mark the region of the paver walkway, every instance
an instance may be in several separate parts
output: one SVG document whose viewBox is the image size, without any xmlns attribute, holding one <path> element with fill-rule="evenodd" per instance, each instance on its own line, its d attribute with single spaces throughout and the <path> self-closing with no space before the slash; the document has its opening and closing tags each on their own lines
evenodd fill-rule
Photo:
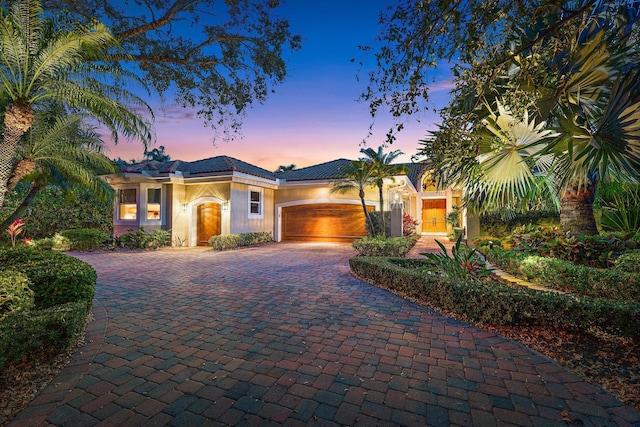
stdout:
<svg viewBox="0 0 640 427">
<path fill-rule="evenodd" d="M 549 359 L 517 343 L 451 319 L 358 280 L 349 273 L 347 259 L 354 253 L 348 244 L 317 244 L 287 243 L 220 253 L 200 250 L 170 250 L 134 253 L 89 253 L 76 255 L 95 267 L 99 275 L 93 322 L 89 324 L 85 345 L 76 352 L 70 364 L 12 421 L 14 426 L 157 425 L 362 425 L 471 426 L 511 425 L 566 426 L 562 414 L 588 426 L 640 425 L 640 411 L 626 406 L 596 386 L 587 383 Z"/>
</svg>

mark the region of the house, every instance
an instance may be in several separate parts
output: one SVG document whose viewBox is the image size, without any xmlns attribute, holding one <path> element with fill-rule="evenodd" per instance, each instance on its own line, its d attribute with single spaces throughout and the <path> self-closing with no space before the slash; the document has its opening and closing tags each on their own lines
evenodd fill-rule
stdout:
<svg viewBox="0 0 640 427">
<path fill-rule="evenodd" d="M 366 234 L 361 202 L 356 192 L 344 194 L 331 193 L 331 185 L 351 161 L 344 158 L 316 165 L 284 172 L 276 173 L 228 156 L 218 156 L 191 162 L 177 160 L 165 162 L 145 161 L 125 167 L 121 176 L 108 176 L 107 180 L 117 192 L 114 210 L 114 234 L 118 236 L 141 227 L 150 230 L 157 228 L 171 229 L 173 242 L 180 240 L 190 246 L 206 245 L 212 235 L 267 231 L 273 233 L 275 240 L 334 241 L 351 241 Z M 402 202 L 404 211 L 419 221 L 418 232 L 445 236 L 448 231 L 445 216 L 461 199 L 460 190 L 437 191 L 426 174 L 424 164 L 406 163 L 406 173 L 384 181 L 385 210 L 389 210 L 389 202 Z M 366 191 L 366 206 L 372 210 L 379 210 L 378 189 L 372 188 Z"/>
</svg>

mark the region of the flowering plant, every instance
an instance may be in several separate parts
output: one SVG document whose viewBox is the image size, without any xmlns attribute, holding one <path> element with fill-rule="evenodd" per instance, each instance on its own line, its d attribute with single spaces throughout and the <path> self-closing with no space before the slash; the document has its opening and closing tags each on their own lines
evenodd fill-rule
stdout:
<svg viewBox="0 0 640 427">
<path fill-rule="evenodd" d="M 13 248 L 14 247 L 15 247 L 16 238 L 23 230 L 25 223 L 22 219 L 17 219 L 6 229 L 9 234 L 11 238 Z"/>
</svg>

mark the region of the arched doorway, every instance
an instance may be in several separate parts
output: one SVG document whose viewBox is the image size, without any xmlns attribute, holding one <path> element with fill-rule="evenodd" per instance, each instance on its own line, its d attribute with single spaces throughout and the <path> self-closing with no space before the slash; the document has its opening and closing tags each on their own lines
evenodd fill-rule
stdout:
<svg viewBox="0 0 640 427">
<path fill-rule="evenodd" d="M 221 234 L 221 205 L 218 203 L 204 203 L 197 206 L 197 246 L 207 246 L 209 238 L 212 236 Z"/>
</svg>

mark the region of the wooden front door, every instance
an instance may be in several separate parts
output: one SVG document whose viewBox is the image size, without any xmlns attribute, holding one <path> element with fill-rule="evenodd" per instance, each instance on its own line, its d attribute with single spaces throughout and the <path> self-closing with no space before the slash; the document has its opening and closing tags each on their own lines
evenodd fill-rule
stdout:
<svg viewBox="0 0 640 427">
<path fill-rule="evenodd" d="M 217 203 L 205 203 L 197 206 L 197 246 L 207 246 L 209 238 L 212 236 L 221 234 L 221 206 Z"/>
<path fill-rule="evenodd" d="M 422 200 L 422 231 L 427 233 L 446 232 L 446 223 L 445 219 L 446 213 L 446 199 L 432 199 L 430 200 Z"/>
</svg>

